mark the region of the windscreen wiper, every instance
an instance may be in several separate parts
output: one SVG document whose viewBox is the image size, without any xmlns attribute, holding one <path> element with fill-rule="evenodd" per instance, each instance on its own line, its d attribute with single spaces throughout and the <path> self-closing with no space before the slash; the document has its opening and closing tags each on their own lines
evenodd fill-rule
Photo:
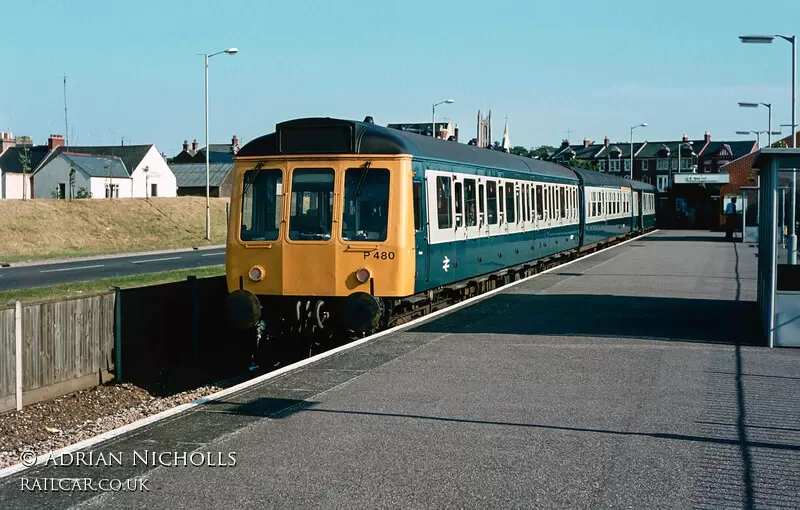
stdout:
<svg viewBox="0 0 800 510">
<path fill-rule="evenodd" d="M 247 183 L 245 187 L 243 192 L 243 196 L 246 196 L 249 190 L 252 186 L 256 179 L 263 165 L 263 161 L 259 161 L 256 165 L 254 169 L 255 173 L 253 174 L 251 179 L 249 183 Z"/>
<path fill-rule="evenodd" d="M 369 169 L 371 165 L 371 161 L 367 161 L 363 166 L 364 170 L 360 178 L 355 191 L 354 195 L 359 196 L 365 182 L 366 177 Z"/>
</svg>

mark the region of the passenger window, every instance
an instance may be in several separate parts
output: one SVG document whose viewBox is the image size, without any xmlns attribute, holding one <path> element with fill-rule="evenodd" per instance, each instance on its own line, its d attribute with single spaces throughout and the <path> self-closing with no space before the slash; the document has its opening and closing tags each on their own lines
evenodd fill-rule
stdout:
<svg viewBox="0 0 800 510">
<path fill-rule="evenodd" d="M 476 190 L 475 179 L 465 179 L 464 182 L 465 194 L 464 198 L 465 202 L 466 218 L 466 227 L 477 226 L 477 209 Z"/>
<path fill-rule="evenodd" d="M 535 204 L 536 204 L 535 199 L 535 185 L 529 185 L 529 211 L 532 221 L 536 219 Z"/>
<path fill-rule="evenodd" d="M 531 217 L 530 210 L 531 212 L 530 193 L 530 185 L 526 183 L 524 190 L 525 215 L 525 220 L 530 222 Z"/>
<path fill-rule="evenodd" d="M 451 213 L 452 209 L 451 196 L 450 177 L 437 176 L 436 178 L 438 229 L 447 229 L 452 228 L 452 220 Z"/>
<path fill-rule="evenodd" d="M 502 224 L 507 220 L 504 216 L 504 188 L 501 182 L 498 186 L 498 191 L 499 197 L 498 195 L 499 213 L 499 223 Z"/>
<path fill-rule="evenodd" d="M 498 205 L 497 192 L 497 185 L 495 181 L 487 181 L 486 188 L 487 186 L 487 216 L 488 224 L 496 225 L 498 221 L 497 210 Z"/>
<path fill-rule="evenodd" d="M 292 176 L 291 203 L 289 227 L 289 239 L 306 241 L 330 239 L 332 223 L 334 182 L 334 169 L 322 168 L 298 168 L 293 171 Z M 382 170 L 386 173 L 385 194 L 388 200 L 388 170 Z M 378 188 L 384 188 L 384 183 L 379 183 Z"/>
<path fill-rule="evenodd" d="M 414 216 L 414 223 L 416 231 L 421 231 L 421 195 L 422 183 L 414 181 L 412 184 L 413 206 Z"/>
<path fill-rule="evenodd" d="M 560 206 L 561 218 L 566 218 L 566 207 L 565 194 L 565 190 L 563 186 L 562 185 L 559 189 Z"/>
<path fill-rule="evenodd" d="M 514 183 L 509 182 L 505 184 L 505 203 L 506 207 L 505 208 L 507 216 L 506 219 L 507 223 L 514 223 L 515 221 L 514 189 L 515 188 Z"/>
<path fill-rule="evenodd" d="M 485 203 L 484 192 L 484 184 L 479 184 L 478 187 L 478 225 L 481 226 L 484 224 Z"/>
<path fill-rule="evenodd" d="M 536 185 L 536 197 L 535 202 L 537 218 L 539 220 L 544 220 L 544 209 L 543 196 L 542 185 Z"/>
<path fill-rule="evenodd" d="M 455 182 L 455 211 L 456 227 L 463 227 L 463 201 L 462 203 L 463 195 L 463 187 L 461 182 Z"/>
<path fill-rule="evenodd" d="M 522 221 L 523 219 L 521 212 L 522 212 L 521 204 L 520 187 L 516 185 L 515 189 L 516 205 L 516 215 L 517 221 Z"/>
</svg>

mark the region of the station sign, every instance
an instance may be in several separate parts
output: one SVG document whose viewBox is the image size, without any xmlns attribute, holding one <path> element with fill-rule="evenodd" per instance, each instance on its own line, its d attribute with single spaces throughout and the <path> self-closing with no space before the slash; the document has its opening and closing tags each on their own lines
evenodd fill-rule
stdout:
<svg viewBox="0 0 800 510">
<path fill-rule="evenodd" d="M 674 174 L 674 184 L 704 184 L 708 183 L 715 184 L 725 184 L 729 183 L 729 173 L 717 173 L 715 174 Z"/>
</svg>

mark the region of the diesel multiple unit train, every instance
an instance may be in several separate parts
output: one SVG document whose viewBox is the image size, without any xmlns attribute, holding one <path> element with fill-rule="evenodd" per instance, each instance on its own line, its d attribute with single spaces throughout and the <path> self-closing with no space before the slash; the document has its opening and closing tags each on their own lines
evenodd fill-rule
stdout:
<svg viewBox="0 0 800 510">
<path fill-rule="evenodd" d="M 229 321 L 241 328 L 257 327 L 274 337 L 286 333 L 362 334 L 417 316 L 531 273 L 558 258 L 569 258 L 655 227 L 655 187 L 591 170 L 571 169 L 557 164 L 378 126 L 368 118 L 363 122 L 325 118 L 306 118 L 279 123 L 275 132 L 255 139 L 242 147 L 236 156 L 226 254 L 228 296 L 225 309 Z"/>
</svg>

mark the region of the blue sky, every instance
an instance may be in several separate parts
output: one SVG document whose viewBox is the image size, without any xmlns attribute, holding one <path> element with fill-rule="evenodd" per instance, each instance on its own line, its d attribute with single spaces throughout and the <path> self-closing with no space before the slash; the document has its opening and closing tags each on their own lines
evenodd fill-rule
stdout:
<svg viewBox="0 0 800 510">
<path fill-rule="evenodd" d="M 570 3 L 508 0 L 491 5 L 484 2 L 366 1 L 153 2 L 57 1 L 31 0 L 4 11 L 0 84 L 0 130 L 31 136 L 42 144 L 50 133 L 65 133 L 62 76 L 66 73 L 71 144 L 153 143 L 170 157 L 178 152 L 184 139 L 204 141 L 204 78 L 202 53 L 212 53 L 235 45 L 241 53 L 213 57 L 210 62 L 210 119 L 212 143 L 227 143 L 234 133 L 243 142 L 272 131 L 276 122 L 310 115 L 360 119 L 371 114 L 377 123 L 429 121 L 431 104 L 452 97 L 456 103 L 437 107 L 437 119 L 446 117 L 459 124 L 462 142 L 475 136 L 477 109 L 492 108 L 496 140 L 502 136 L 503 118 L 507 115 L 513 145 L 558 145 L 571 129 L 571 139 L 628 141 L 630 126 L 646 121 L 650 126 L 636 131 L 637 140 L 675 139 L 684 133 L 695 139 L 710 131 L 713 139 L 743 139 L 735 130 L 766 130 L 767 111 L 737 108 L 737 101 L 773 102 L 773 127 L 791 122 L 791 45 L 779 39 L 771 45 L 743 45 L 736 36 L 744 33 L 799 33 L 800 2 L 789 0 L 765 3 L 718 0 L 662 3 L 624 0 L 615 2 L 575 1 Z"/>
</svg>

